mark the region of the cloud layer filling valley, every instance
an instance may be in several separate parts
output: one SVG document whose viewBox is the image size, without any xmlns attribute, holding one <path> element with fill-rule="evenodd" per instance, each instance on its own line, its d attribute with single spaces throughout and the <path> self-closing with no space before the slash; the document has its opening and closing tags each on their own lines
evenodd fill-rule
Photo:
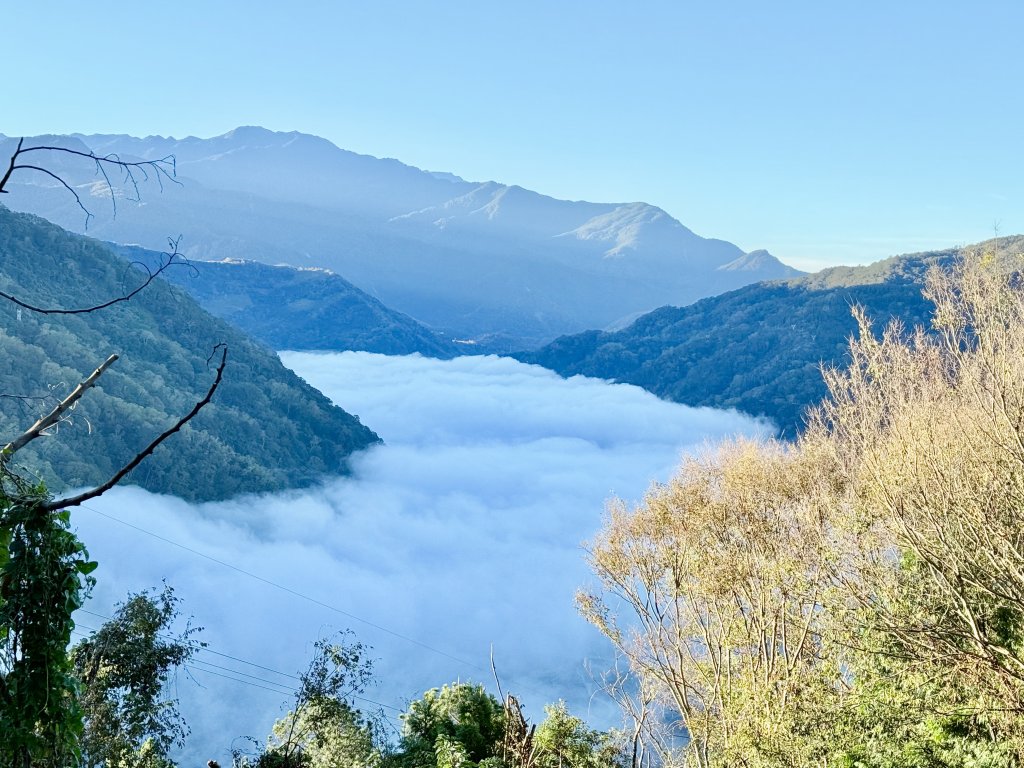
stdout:
<svg viewBox="0 0 1024 768">
<path fill-rule="evenodd" d="M 505 688 L 519 694 L 537 719 L 543 703 L 563 698 L 585 715 L 589 688 L 584 659 L 607 660 L 608 646 L 574 611 L 573 594 L 589 577 L 581 544 L 600 528 L 605 501 L 612 495 L 637 501 L 652 482 L 668 480 L 683 451 L 723 437 L 763 431 L 762 425 L 742 415 L 667 403 L 635 387 L 576 377 L 565 381 L 547 370 L 496 357 L 467 357 L 449 361 L 355 353 L 330 354 L 281 353 L 285 364 L 380 434 L 385 443 L 354 458 L 352 477 L 332 479 L 316 489 L 200 505 L 120 487 L 73 515 L 80 534 L 99 564 L 97 589 L 86 609 L 108 616 L 126 593 L 169 582 L 212 649 L 292 675 L 305 666 L 314 640 L 346 626 L 373 649 L 378 685 L 365 695 L 398 708 L 427 689 L 457 679 L 488 683 L 491 646 Z M 176 687 L 193 732 L 185 754 L 224 760 L 235 736 L 265 737 L 287 696 L 216 677 L 217 668 L 208 666 L 177 678 Z M 206 654 L 207 661 L 251 673 L 250 683 L 293 689 L 296 681 Z M 325 607 L 227 567 L 224 563 L 296 591 Z M 79 623 L 96 627 L 102 619 L 84 613 Z M 205 558 L 152 535 L 206 554 Z"/>
</svg>

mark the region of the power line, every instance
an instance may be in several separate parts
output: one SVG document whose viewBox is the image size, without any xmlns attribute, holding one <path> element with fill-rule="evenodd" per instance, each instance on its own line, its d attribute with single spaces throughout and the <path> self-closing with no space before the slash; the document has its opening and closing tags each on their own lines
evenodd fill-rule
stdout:
<svg viewBox="0 0 1024 768">
<path fill-rule="evenodd" d="M 217 558 L 100 510 L 83 503 L 82 508 L 169 545 L 173 546 L 313 604 L 352 619 L 379 630 L 394 637 L 405 641 L 482 673 L 487 676 L 493 671 L 416 639 L 317 599 L 291 588 Z M 260 665 L 213 651 L 208 652 L 257 667 Z M 267 671 L 295 679 L 295 676 L 265 667 L 260 667 Z M 525 686 L 522 690 L 532 691 L 537 694 L 546 695 L 531 686 Z M 372 702 L 380 706 L 402 711 L 398 708 Z"/>
<path fill-rule="evenodd" d="M 283 695 L 289 695 L 294 693 L 283 684 L 243 672 L 239 670 L 234 670 L 204 661 L 195 659 L 182 666 L 189 671 L 202 671 L 243 684 L 247 684 Z M 226 674 L 219 673 L 203 668 L 193 669 L 192 664 L 201 664 L 254 679 L 260 682 L 280 687 L 276 690 L 252 683 L 249 681 L 232 677 Z M 89 639 L 92 635 L 82 631 L 83 629 L 94 634 L 100 630 L 93 627 L 76 622 L 76 627 L 71 633 L 81 635 L 84 639 Z M 116 619 L 95 612 L 79 609 L 84 612 L 94 616 L 112 621 Z M 191 644 L 186 644 L 198 650 L 207 650 L 209 649 Z M 238 658 L 237 660 L 247 664 L 251 663 Z"/>
<path fill-rule="evenodd" d="M 211 649 L 207 644 L 194 642 L 187 642 L 186 645 L 198 651 L 211 654 L 237 662 L 297 681 L 300 681 L 300 677 L 296 675 L 279 671 L 245 659 Z M 79 608 L 79 612 L 87 614 L 109 621 L 114 621 L 113 617 L 92 611 L 85 608 Z M 166 633 L 158 633 L 169 639 L 175 639 Z"/>
<path fill-rule="evenodd" d="M 204 673 L 250 687 L 267 691 L 282 696 L 294 695 L 294 691 L 277 682 L 200 660 L 193 660 L 181 666 L 194 678 L 194 673 Z M 381 709 L 381 713 L 393 723 L 400 722 L 392 715 L 385 715 L 382 710 L 388 709 L 401 714 L 405 713 L 403 709 L 362 696 L 351 694 L 350 698 L 373 705 Z M 95 633 L 97 629 L 76 622 L 76 628 L 72 630 L 72 634 L 78 635 L 87 640 L 91 635 L 84 631 Z M 280 673 L 250 662 L 205 648 L 200 650 L 229 658 L 289 677 L 300 678 L 284 673 Z M 241 679 L 232 675 L 242 675 L 253 680 Z M 103 618 L 102 614 L 86 611 L 91 614 Z M 213 669 L 224 670 L 218 673 Z"/>
<path fill-rule="evenodd" d="M 317 599 L 252 572 L 165 537 L 87 505 L 80 505 L 85 509 L 170 545 L 174 546 L 275 588 L 293 596 L 352 619 L 402 640 L 486 674 L 489 673 L 487 669 L 416 639 Z"/>
<path fill-rule="evenodd" d="M 219 673 L 208 669 L 195 667 L 191 664 L 187 664 L 183 667 L 191 673 L 194 672 L 202 672 L 211 675 L 230 680 L 234 682 L 265 690 L 281 695 L 283 692 L 279 689 L 272 688 L 249 681 L 239 679 L 226 674 Z"/>
<path fill-rule="evenodd" d="M 190 671 L 200 671 L 266 690 L 272 690 L 283 695 L 293 695 L 294 690 L 279 682 L 200 659 L 193 659 L 183 667 Z M 185 643 L 198 652 L 208 653 L 301 682 L 301 677 L 273 669 L 242 658 L 210 649 L 207 645 L 196 643 Z M 382 708 L 402 713 L 403 709 L 356 694 L 349 694 L 350 698 Z M 109 621 L 115 621 L 112 617 L 83 608 L 78 611 Z M 94 633 L 99 630 L 77 622 L 75 631 L 86 639 L 90 636 L 77 629 L 82 628 Z M 283 690 L 273 689 L 245 680 L 236 678 L 224 673 L 245 677 Z M 158 633 L 166 638 L 173 639 L 165 633 Z M 221 670 L 220 674 L 205 667 Z M 192 667 L 197 664 L 205 665 L 202 667 Z"/>
</svg>

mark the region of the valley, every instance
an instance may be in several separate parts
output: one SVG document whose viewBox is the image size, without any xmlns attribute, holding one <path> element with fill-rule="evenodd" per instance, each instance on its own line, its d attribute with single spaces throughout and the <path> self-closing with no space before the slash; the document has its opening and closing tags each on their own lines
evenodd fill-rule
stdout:
<svg viewBox="0 0 1024 768">
<path fill-rule="evenodd" d="M 772 634 L 802 624 L 814 644 L 850 630 L 817 623 L 835 606 L 820 580 L 843 556 L 832 536 L 856 507 L 845 496 L 869 482 L 842 474 L 871 464 L 872 448 L 857 443 L 868 419 L 884 433 L 890 414 L 917 407 L 916 397 L 943 399 L 953 377 L 940 369 L 979 371 L 979 387 L 1012 383 L 1015 362 L 974 368 L 973 326 L 966 320 L 911 343 L 897 330 L 878 341 L 854 316 L 857 306 L 881 328 L 890 323 L 930 328 L 936 299 L 942 318 L 967 318 L 1006 330 L 1012 323 L 982 312 L 1013 305 L 1014 281 L 986 283 L 986 274 L 1016 275 L 1024 237 L 993 238 L 967 250 L 938 250 L 804 275 L 764 252 L 701 237 L 648 203 L 603 204 L 556 199 L 498 182 L 480 183 L 344 151 L 317 136 L 243 127 L 212 139 L 79 135 L 46 138 L 74 153 L 56 153 L 59 174 L 31 173 L 6 191 L 13 208 L 0 207 L 0 290 L 20 301 L 0 304 L 0 394 L 14 406 L 0 411 L 0 430 L 12 434 L 115 350 L 123 359 L 50 433 L 3 468 L 8 512 L 22 509 L 29 475 L 39 495 L 98 484 L 202 394 L 211 350 L 228 346 L 224 388 L 178 438 L 159 449 L 122 484 L 75 511 L 74 526 L 96 557 L 79 568 L 83 577 L 97 570 L 90 601 L 75 615 L 81 637 L 97 632 L 126 595 L 170 583 L 204 638 L 175 684 L 192 731 L 172 753 L 180 765 L 209 756 L 252 768 L 278 756 L 274 742 L 238 753 L 239 740 L 257 745 L 286 707 L 299 672 L 282 663 L 306 657 L 312 644 L 353 629 L 374 664 L 374 687 L 341 701 L 358 727 L 375 710 L 390 736 L 373 736 L 373 758 L 445 761 L 410 738 L 410 701 L 449 680 L 486 684 L 497 675 L 537 719 L 545 704 L 562 701 L 602 731 L 602 744 L 621 717 L 602 675 L 627 658 L 632 670 L 619 696 L 673 658 L 651 664 L 625 636 L 693 622 L 706 633 L 691 664 L 717 663 L 711 636 L 755 628 L 752 595 L 774 608 Z M 112 189 L 69 161 L 95 151 L 146 162 L 173 154 L 179 175 L 163 188 Z M 831 667 L 801 640 L 791 674 L 754 693 L 769 698 L 792 684 L 800 717 L 820 715 L 800 697 L 814 685 L 830 703 L 838 690 Z M 723 739 L 712 719 L 705 734 L 683 698 L 660 711 L 690 738 Z M 832 749 L 828 742 L 795 736 L 803 725 L 768 734 L 807 750 Z M 188 227 L 181 251 L 159 252 L 169 220 Z M 867 714 L 849 715 L 842 748 L 853 754 Z M 720 716 L 747 719 L 744 696 L 721 705 Z M 98 314 L 62 310 L 122 297 Z M 756 664 L 749 638 L 728 656 Z M 808 426 L 808 411 L 830 395 L 823 420 Z M 896 394 L 872 390 L 905 375 Z M 877 551 L 850 550 L 875 568 Z M 621 766 L 623 746 L 600 767 Z M 661 615 L 661 589 L 677 589 Z"/>
<path fill-rule="evenodd" d="M 376 682 L 365 696 L 384 705 L 394 723 L 405 702 L 432 687 L 457 679 L 489 684 L 492 653 L 503 683 L 535 713 L 559 698 L 603 728 L 618 720 L 586 666 L 603 664 L 608 655 L 598 634 L 576 614 L 572 594 L 588 579 L 580 550 L 598 529 L 605 500 L 613 493 L 639 501 L 651 483 L 667 481 L 683 451 L 699 449 L 708 439 L 763 432 L 763 425 L 742 416 L 667 403 L 635 387 L 576 377 L 567 381 L 544 369 L 494 357 L 463 357 L 448 361 L 357 353 L 284 353 L 286 366 L 377 430 L 384 442 L 355 457 L 351 477 L 331 479 L 312 489 L 195 505 L 128 487 L 116 489 L 76 514 L 76 523 L 101 566 L 90 610 L 107 616 L 127 589 L 168 579 L 214 651 L 226 651 L 253 664 L 230 663 L 236 674 L 223 671 L 224 660 L 204 653 L 177 687 L 192 731 L 192 761 L 227 748 L 222 734 L 261 736 L 268 731 L 293 682 L 251 665 L 295 674 L 289 660 L 305 658 L 310 642 L 347 626 L 372 648 Z M 85 615 L 81 622 L 95 627 L 96 617 Z"/>
</svg>

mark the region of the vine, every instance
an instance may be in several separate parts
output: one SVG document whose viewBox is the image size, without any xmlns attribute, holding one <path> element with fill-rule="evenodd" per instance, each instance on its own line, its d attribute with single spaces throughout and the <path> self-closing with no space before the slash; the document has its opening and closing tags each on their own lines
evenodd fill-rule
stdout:
<svg viewBox="0 0 1024 768">
<path fill-rule="evenodd" d="M 79 687 L 67 651 L 74 625 L 72 613 L 81 606 L 94 581 L 91 575 L 97 564 L 90 560 L 86 548 L 70 528 L 70 513 L 66 510 L 50 511 L 50 498 L 43 485 L 32 485 L 4 468 L 0 494 L 0 734 L 0 768 L 61 767 L 79 761 L 79 739 L 84 724 L 78 701 Z"/>
</svg>

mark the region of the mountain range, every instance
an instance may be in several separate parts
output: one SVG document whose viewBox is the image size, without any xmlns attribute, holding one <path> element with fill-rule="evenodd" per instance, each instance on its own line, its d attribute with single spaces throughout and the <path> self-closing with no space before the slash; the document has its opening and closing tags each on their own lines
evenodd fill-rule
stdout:
<svg viewBox="0 0 1024 768">
<path fill-rule="evenodd" d="M 680 305 L 760 280 L 794 276 L 798 273 L 762 250 L 749 253 L 726 241 L 700 237 L 662 210 L 646 203 L 609 204 L 558 200 L 517 186 L 472 181 L 342 150 L 322 138 L 299 133 L 277 133 L 250 126 L 211 139 L 82 135 L 26 139 L 26 144 L 55 144 L 128 159 L 155 160 L 174 155 L 179 184 L 144 182 L 135 201 L 131 189 L 118 188 L 120 214 L 114 217 L 107 186 L 89 162 L 51 152 L 47 159 L 82 196 L 94 216 L 87 232 L 103 239 L 157 249 L 181 233 L 184 254 L 198 260 L 244 259 L 272 264 L 328 268 L 389 307 L 406 314 L 447 338 L 475 342 L 478 351 L 528 349 L 567 333 L 618 325 L 665 304 Z M 85 217 L 66 192 L 49 176 L 25 171 L 8 203 L 78 231 L 85 230 Z M 0 155 L 14 150 L 13 140 L 0 138 Z"/>
<path fill-rule="evenodd" d="M 639 385 L 662 398 L 690 405 L 729 408 L 772 419 L 782 435 L 791 438 L 802 428 L 805 412 L 827 394 L 820 367 L 847 365 L 848 339 L 857 331 L 851 308 L 860 304 L 878 329 L 895 319 L 908 328 L 930 325 L 932 307 L 922 294 L 927 271 L 933 267 L 947 268 L 957 257 L 957 249 L 896 256 L 867 266 L 832 268 L 798 278 L 752 285 L 682 307 L 665 307 L 643 316 L 629 326 L 614 332 L 591 331 L 562 337 L 540 349 L 515 355 L 518 359 L 550 368 L 565 376 L 579 374 Z M 970 247 L 1003 262 L 1008 269 L 1022 269 L 1023 236 L 993 239 Z"/>
<path fill-rule="evenodd" d="M 581 374 L 638 385 L 664 398 L 691 405 L 736 409 L 771 419 L 785 437 L 799 432 L 806 409 L 826 394 L 819 367 L 844 364 L 848 338 L 856 330 L 850 308 L 859 303 L 880 325 L 896 318 L 908 326 L 929 324 L 930 307 L 921 293 L 927 269 L 951 263 L 954 250 L 897 256 L 866 267 L 839 267 L 800 276 L 763 250 L 744 253 L 727 242 L 700 238 L 661 210 L 646 204 L 601 204 L 555 200 L 515 186 L 469 182 L 450 174 L 424 172 L 401 163 L 349 153 L 317 137 L 247 128 L 212 139 L 108 136 L 43 137 L 38 140 L 128 159 L 157 160 L 174 154 L 180 183 L 143 183 L 138 200 L 123 185 L 114 189 L 120 214 L 111 216 L 111 190 L 73 157 L 50 152 L 54 167 L 97 215 L 89 231 L 115 240 L 155 244 L 171 220 L 189 235 L 192 267 L 164 274 L 213 313 L 273 348 L 368 351 L 441 357 L 499 350 L 566 375 Z M 84 216 L 67 193 L 38 176 L 16 186 L 8 201 L 84 228 Z M 1000 238 L 976 246 L 1007 260 L 1024 249 L 1024 238 Z M 159 255 L 139 245 L 107 246 L 128 260 L 152 264 Z M 368 430 L 335 455 L 376 439 Z M 542 346 L 545 336 L 571 329 Z M 648 313 L 644 302 L 666 304 Z M 693 301 L 698 293 L 725 291 Z"/>
</svg>

